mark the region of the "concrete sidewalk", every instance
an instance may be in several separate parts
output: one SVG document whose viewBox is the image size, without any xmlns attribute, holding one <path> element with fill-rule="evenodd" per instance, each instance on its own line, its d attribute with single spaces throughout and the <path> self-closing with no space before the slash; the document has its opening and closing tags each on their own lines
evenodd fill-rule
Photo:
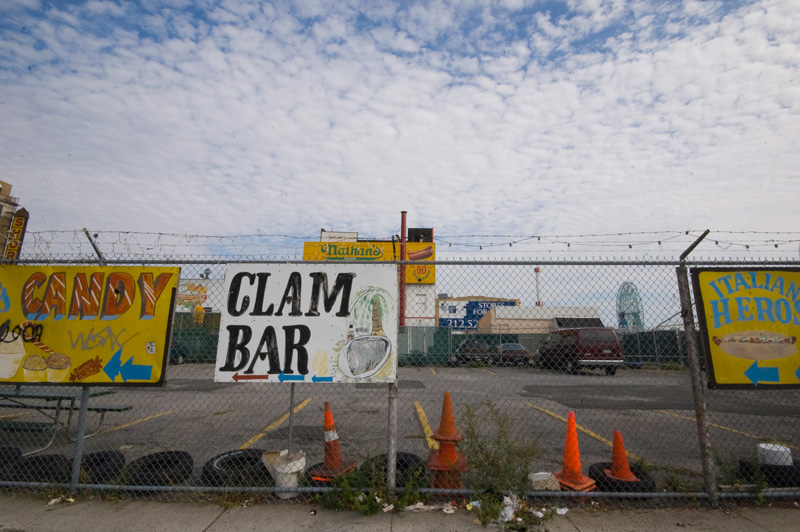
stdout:
<svg viewBox="0 0 800 532">
<path fill-rule="evenodd" d="M 447 515 L 443 511 L 387 513 L 365 516 L 349 511 L 339 512 L 308 504 L 275 504 L 230 508 L 213 504 L 119 500 L 86 500 L 48 504 L 47 500 L 18 495 L 0 495 L 0 532 L 114 532 L 118 531 L 169 532 L 250 532 L 308 530 L 340 531 L 449 532 L 499 530 L 495 524 L 485 528 L 476 522 L 474 513 L 461 509 Z M 701 509 L 693 508 L 638 510 L 571 509 L 564 515 L 557 515 L 543 525 L 530 529 L 553 532 L 597 532 L 674 531 L 683 530 L 733 532 L 776 532 L 800 530 L 800 509 L 784 503 L 779 507 L 737 507 L 729 509 Z"/>
</svg>

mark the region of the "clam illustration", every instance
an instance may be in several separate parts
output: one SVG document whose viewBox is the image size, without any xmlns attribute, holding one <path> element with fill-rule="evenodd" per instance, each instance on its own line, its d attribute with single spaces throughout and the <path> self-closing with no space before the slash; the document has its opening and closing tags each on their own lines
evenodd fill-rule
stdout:
<svg viewBox="0 0 800 532">
<path fill-rule="evenodd" d="M 349 340 L 340 352 L 338 364 L 342 372 L 347 376 L 353 378 L 366 378 L 378 372 L 389 358 L 392 346 L 383 329 L 380 314 L 378 299 L 373 296 L 372 303 L 372 330 L 370 335 L 353 336 L 351 340 L 348 333 Z"/>
</svg>

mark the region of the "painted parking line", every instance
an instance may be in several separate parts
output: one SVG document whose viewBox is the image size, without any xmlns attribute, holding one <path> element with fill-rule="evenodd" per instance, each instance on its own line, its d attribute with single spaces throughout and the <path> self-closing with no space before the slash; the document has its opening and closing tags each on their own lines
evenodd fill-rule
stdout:
<svg viewBox="0 0 800 532">
<path fill-rule="evenodd" d="M 103 430 L 98 432 L 97 435 L 103 434 L 130 427 L 143 422 L 147 421 L 166 415 L 173 413 L 173 411 L 166 411 L 157 414 L 136 420 L 132 422 L 120 425 Z"/>
<path fill-rule="evenodd" d="M 594 432 L 587 429 L 576 423 L 576 429 L 601 442 L 607 445 L 613 449 L 613 442 L 601 436 Z M 531 403 L 527 401 L 527 405 L 560 420 L 565 423 L 567 423 L 568 419 L 555 413 Z M 633 453 L 626 450 L 626 454 L 628 458 L 640 462 L 645 465 L 651 465 L 650 463 L 641 457 Z"/>
<path fill-rule="evenodd" d="M 780 442 L 771 438 L 751 434 L 729 427 L 713 423 L 708 423 L 710 426 L 718 429 L 727 431 L 747 437 L 764 442 L 775 443 L 795 449 L 800 450 L 800 447 L 785 443 Z M 691 421 L 696 422 L 696 418 L 691 417 L 678 414 L 663 410 L 657 410 L 657 412 L 679 418 Z"/>
<path fill-rule="evenodd" d="M 256 442 L 268 433 L 277 428 L 289 418 L 290 414 L 288 410 L 283 416 L 266 427 L 258 434 L 249 440 L 240 447 L 240 450 L 249 448 Z M 292 412 L 296 413 L 303 408 L 309 403 L 311 402 L 311 398 L 307 398 L 307 399 L 295 407 Z"/>
<path fill-rule="evenodd" d="M 429 367 L 430 371 L 435 375 L 436 375 L 436 372 L 434 368 L 433 367 Z"/>
<path fill-rule="evenodd" d="M 11 419 L 19 417 L 23 414 L 21 413 L 14 413 L 12 414 L 0 415 L 0 419 Z"/>
<path fill-rule="evenodd" d="M 420 403 L 415 400 L 414 405 L 416 409 L 418 417 L 422 426 L 427 442 L 429 449 L 438 449 L 439 445 L 437 441 L 433 438 L 433 432 L 428 421 L 426 414 Z"/>
<path fill-rule="evenodd" d="M 489 370 L 485 368 L 481 368 L 482 370 L 487 372 L 491 374 L 496 374 L 496 372 Z"/>
</svg>

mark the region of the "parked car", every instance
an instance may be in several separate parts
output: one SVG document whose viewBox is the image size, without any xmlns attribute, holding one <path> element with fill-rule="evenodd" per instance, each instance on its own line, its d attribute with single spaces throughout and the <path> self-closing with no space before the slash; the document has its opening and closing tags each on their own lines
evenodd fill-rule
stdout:
<svg viewBox="0 0 800 532">
<path fill-rule="evenodd" d="M 498 345 L 493 361 L 496 365 L 505 366 L 513 366 L 532 365 L 533 359 L 531 352 L 521 344 L 517 343 L 503 343 Z"/>
<path fill-rule="evenodd" d="M 557 330 L 551 333 L 539 349 L 539 365 L 546 369 L 562 368 L 571 373 L 577 373 L 581 367 L 603 368 L 608 375 L 615 375 L 617 367 L 623 365 L 622 345 L 615 331 L 609 328 L 578 328 Z"/>
<path fill-rule="evenodd" d="M 453 356 L 451 356 L 451 362 L 458 364 L 462 364 L 473 361 L 485 363 L 490 363 L 493 353 L 485 339 L 478 338 L 474 338 L 463 341 L 457 348 Z"/>
</svg>

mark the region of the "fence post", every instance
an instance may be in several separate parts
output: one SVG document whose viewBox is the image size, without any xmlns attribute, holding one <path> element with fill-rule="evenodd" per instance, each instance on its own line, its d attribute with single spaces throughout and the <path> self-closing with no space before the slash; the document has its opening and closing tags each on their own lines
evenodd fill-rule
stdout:
<svg viewBox="0 0 800 532">
<path fill-rule="evenodd" d="M 711 504 L 716 506 L 718 497 L 713 459 L 711 449 L 710 433 L 708 427 L 704 385 L 699 362 L 699 352 L 696 337 L 687 269 L 684 264 L 677 268 L 677 273 L 681 307 L 689 367 L 691 378 L 703 472 L 705 489 L 709 496 Z"/>
<path fill-rule="evenodd" d="M 77 431 L 70 478 L 70 494 L 73 495 L 77 492 L 77 485 L 80 479 L 80 472 L 84 447 L 85 431 L 87 421 L 89 397 L 90 397 L 90 387 L 84 386 L 82 390 L 77 426 Z"/>
<path fill-rule="evenodd" d="M 396 466 L 397 444 L 397 422 L 398 418 L 397 413 L 398 387 L 396 382 L 389 384 L 389 419 L 387 469 L 387 490 L 391 497 L 395 492 L 396 486 Z"/>
</svg>

